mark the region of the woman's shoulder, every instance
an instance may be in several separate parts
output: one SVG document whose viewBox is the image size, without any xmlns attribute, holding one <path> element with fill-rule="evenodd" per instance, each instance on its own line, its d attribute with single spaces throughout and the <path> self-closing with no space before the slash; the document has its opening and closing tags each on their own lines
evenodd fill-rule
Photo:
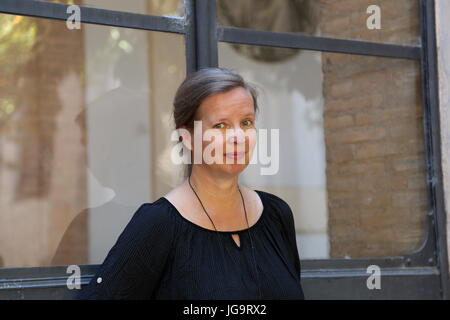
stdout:
<svg viewBox="0 0 450 320">
<path fill-rule="evenodd" d="M 289 207 L 288 203 L 280 196 L 266 191 L 255 189 L 254 191 L 264 198 L 263 200 L 269 201 L 268 202 L 272 205 L 285 206 Z"/>
<path fill-rule="evenodd" d="M 276 214 L 278 218 L 283 220 L 288 219 L 292 219 L 293 215 L 291 208 L 287 202 L 281 196 L 265 191 L 254 189 L 261 197 L 266 211 Z"/>
<path fill-rule="evenodd" d="M 134 234 L 135 237 L 141 238 L 145 238 L 152 236 L 164 234 L 168 234 L 173 224 L 172 217 L 169 213 L 169 208 L 166 203 L 160 198 L 153 202 L 147 202 L 141 203 L 132 216 L 125 229 L 125 234 Z"/>
<path fill-rule="evenodd" d="M 133 215 L 133 219 L 140 220 L 147 220 L 154 221 L 155 223 L 168 221 L 170 219 L 170 215 L 167 214 L 170 208 L 167 205 L 165 201 L 163 201 L 163 197 L 161 197 L 153 202 L 145 202 L 140 204 L 140 205 Z"/>
</svg>

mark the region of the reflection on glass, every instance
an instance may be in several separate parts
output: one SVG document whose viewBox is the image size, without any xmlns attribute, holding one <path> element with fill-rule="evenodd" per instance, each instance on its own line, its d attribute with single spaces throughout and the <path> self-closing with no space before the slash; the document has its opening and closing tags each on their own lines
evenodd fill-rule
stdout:
<svg viewBox="0 0 450 320">
<path fill-rule="evenodd" d="M 176 169 L 166 160 L 170 149 L 170 115 L 172 108 L 171 98 L 185 75 L 184 43 L 182 35 L 83 24 L 81 29 L 69 30 L 63 21 L 8 15 L 0 15 L 0 91 L 0 267 L 13 267 L 101 263 L 123 229 L 140 204 L 152 201 L 172 188 L 178 178 Z"/>
<path fill-rule="evenodd" d="M 404 254 L 418 248 L 424 240 L 426 232 L 425 220 L 429 205 L 427 196 L 424 134 L 421 101 L 420 66 L 419 61 L 297 50 L 292 50 L 289 59 L 282 54 L 277 61 L 261 61 L 234 49 L 227 42 L 219 45 L 219 66 L 234 69 L 259 87 L 261 92 L 261 112 L 256 128 L 279 129 L 280 143 L 279 173 L 271 176 L 260 175 L 261 165 L 249 166 L 242 176 L 243 183 L 279 195 L 288 202 L 294 213 L 300 256 L 304 259 L 343 257 L 377 257 Z M 247 52 L 257 51 L 259 47 L 245 48 Z"/>
<path fill-rule="evenodd" d="M 142 14 L 159 15 L 179 17 L 184 16 L 184 0 L 130 0 L 126 1 L 120 0 L 39 0 L 42 1 L 57 2 L 67 4 L 76 4 L 95 8 L 129 12 Z"/>
<path fill-rule="evenodd" d="M 221 25 L 276 32 L 295 32 L 318 36 L 364 40 L 380 42 L 408 44 L 417 44 L 420 33 L 419 0 L 341 0 L 337 1 L 327 0 L 217 0 L 217 13 L 218 19 Z"/>
</svg>

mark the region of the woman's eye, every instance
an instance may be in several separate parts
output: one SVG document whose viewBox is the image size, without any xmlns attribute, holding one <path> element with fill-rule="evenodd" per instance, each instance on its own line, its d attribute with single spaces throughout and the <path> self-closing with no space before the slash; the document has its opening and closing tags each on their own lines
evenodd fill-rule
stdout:
<svg viewBox="0 0 450 320">
<path fill-rule="evenodd" d="M 219 123 L 219 124 L 214 125 L 214 128 L 218 129 L 222 129 L 224 124 L 223 123 Z"/>
<path fill-rule="evenodd" d="M 252 123 L 252 121 L 248 120 L 247 120 L 242 123 L 246 126 L 250 126 Z"/>
</svg>

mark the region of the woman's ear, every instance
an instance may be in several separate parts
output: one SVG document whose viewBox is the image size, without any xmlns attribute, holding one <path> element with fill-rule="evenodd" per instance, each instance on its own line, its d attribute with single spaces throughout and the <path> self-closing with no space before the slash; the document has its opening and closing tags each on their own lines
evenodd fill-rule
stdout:
<svg viewBox="0 0 450 320">
<path fill-rule="evenodd" d="M 190 130 L 185 125 L 178 128 L 179 137 L 179 141 L 183 143 L 183 144 L 188 150 L 192 151 L 192 134 Z"/>
</svg>

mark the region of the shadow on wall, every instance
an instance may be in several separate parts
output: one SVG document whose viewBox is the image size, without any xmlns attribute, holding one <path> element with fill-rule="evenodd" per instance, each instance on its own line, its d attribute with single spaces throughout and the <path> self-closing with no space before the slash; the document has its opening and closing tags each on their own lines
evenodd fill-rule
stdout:
<svg viewBox="0 0 450 320">
<path fill-rule="evenodd" d="M 114 76 L 120 85 L 112 90 L 107 91 L 92 102 L 74 119 L 81 131 L 81 144 L 88 149 L 89 160 L 86 169 L 90 182 L 88 207 L 77 214 L 66 230 L 51 261 L 51 265 L 100 263 L 110 249 L 140 203 L 139 197 L 134 198 L 132 193 L 138 194 L 135 189 L 138 181 L 142 180 L 141 171 L 143 139 L 148 138 L 147 125 L 148 119 L 142 115 L 148 113 L 148 80 L 141 77 L 145 75 L 139 62 L 143 57 L 139 50 L 135 53 L 121 55 L 114 67 Z M 95 239 L 91 238 L 94 233 Z"/>
</svg>

